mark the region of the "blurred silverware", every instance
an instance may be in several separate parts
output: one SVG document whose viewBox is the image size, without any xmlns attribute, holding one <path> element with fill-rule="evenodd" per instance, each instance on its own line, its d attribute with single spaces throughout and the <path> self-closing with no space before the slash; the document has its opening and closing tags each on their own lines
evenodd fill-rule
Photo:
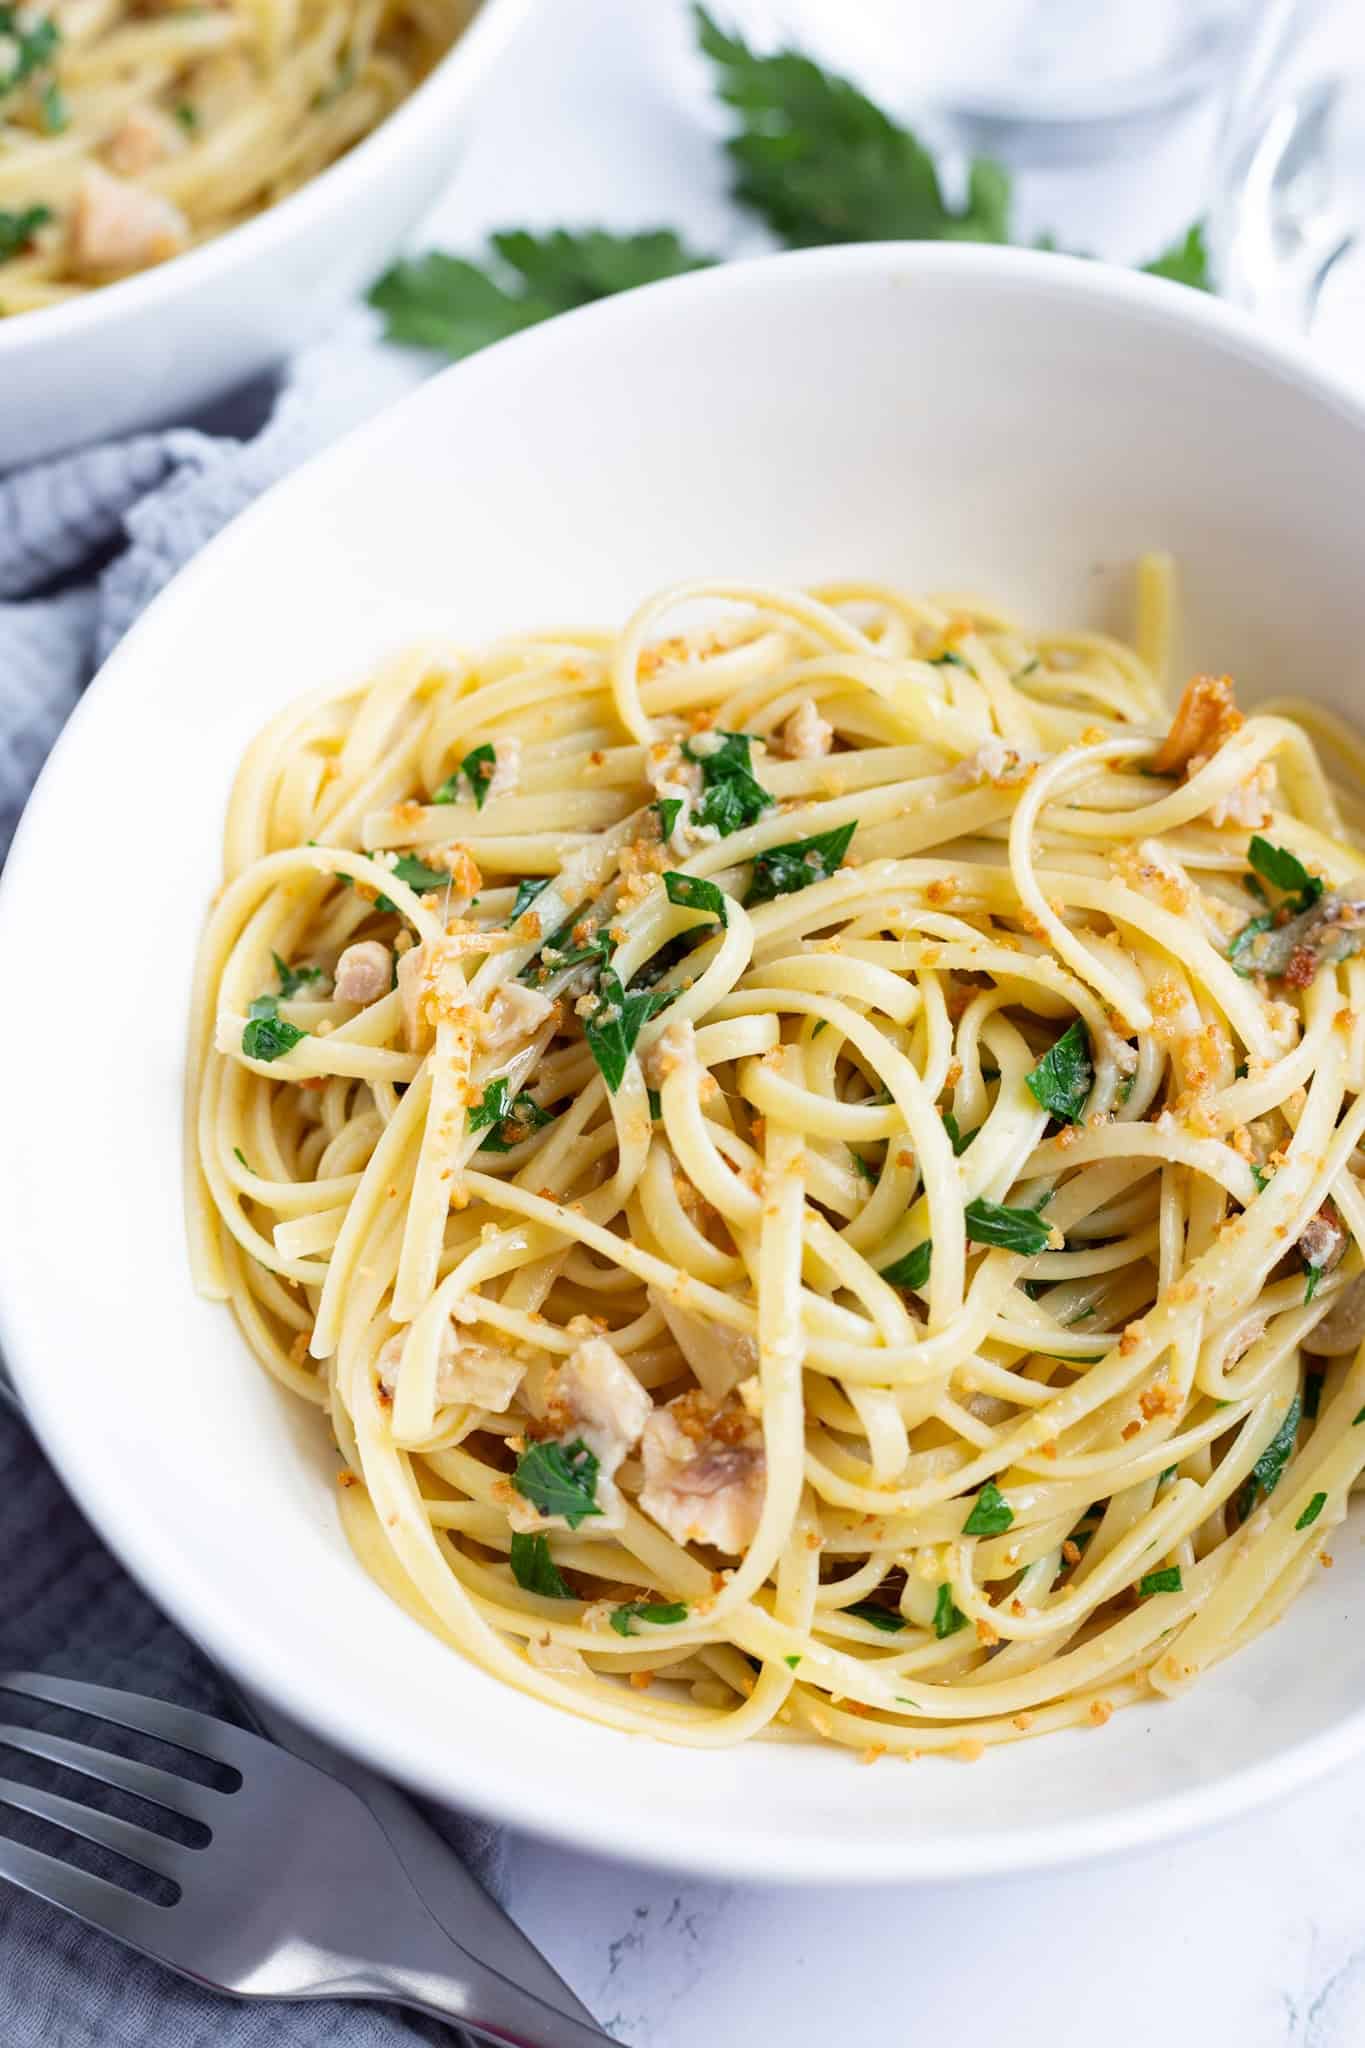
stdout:
<svg viewBox="0 0 1365 2048">
<path fill-rule="evenodd" d="M 1338 79 L 1321 79 L 1274 105 L 1243 146 L 1222 167 L 1210 229 L 1220 293 L 1271 325 L 1301 334 L 1308 333 L 1327 274 L 1355 241 L 1356 224 L 1341 204 L 1333 171 L 1330 129 L 1343 90 Z"/>
<path fill-rule="evenodd" d="M 176 1887 L 174 1901 L 159 1904 L 116 1879 L 96 1875 L 28 1845 L 0 1838 L 0 1876 L 202 1984 L 239 1997 L 389 1999 L 454 2023 L 478 2040 L 514 2048 L 598 2048 L 609 2039 L 595 2024 L 543 1999 L 474 1957 L 426 1908 L 374 1812 L 349 1786 L 264 1738 L 197 1712 L 129 1693 L 30 1672 L 0 1673 L 0 1689 L 134 1730 L 226 1767 L 240 1782 L 225 1790 L 84 1742 L 15 1724 L 0 1726 L 0 1744 L 103 1785 L 123 1790 L 198 1825 L 204 1839 L 191 1844 L 15 1778 L 0 1779 L 0 1801 L 107 1850 Z"/>
</svg>

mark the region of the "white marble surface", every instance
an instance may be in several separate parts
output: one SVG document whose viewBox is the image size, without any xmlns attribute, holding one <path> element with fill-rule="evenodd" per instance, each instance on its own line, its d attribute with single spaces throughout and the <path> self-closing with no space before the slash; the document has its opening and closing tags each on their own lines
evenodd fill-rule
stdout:
<svg viewBox="0 0 1365 2048">
<path fill-rule="evenodd" d="M 1097 2048 L 1361 2048 L 1365 2041 L 1365 1762 L 1279 1808 L 1157 1854 L 1052 1875 L 931 1889 L 796 1891 L 695 1881 L 599 1861 L 520 1839 L 512 1845 L 510 1899 L 517 1916 L 614 2034 L 638 2048 L 734 2048 L 753 2042 L 804 2048 L 898 2048 L 950 2041 L 954 2048 Z M 497 84 L 478 139 L 422 240 L 468 251 L 489 227 L 570 223 L 681 224 L 697 245 L 736 254 L 765 245 L 728 207 L 722 159 L 678 0 L 544 0 L 541 13 Z M 1145 153 L 1142 169 L 1037 174 L 1020 195 L 1025 229 L 1051 228 L 1074 245 L 1130 256 L 1155 249 L 1200 210 L 1198 128 Z M 1320 343 L 1343 368 L 1365 354 L 1365 289 L 1340 288 Z M 1343 53 L 1365 65 L 1365 13 L 1351 0 L 1337 27 Z M 412 371 L 390 355 L 381 374 L 398 386 Z"/>
</svg>

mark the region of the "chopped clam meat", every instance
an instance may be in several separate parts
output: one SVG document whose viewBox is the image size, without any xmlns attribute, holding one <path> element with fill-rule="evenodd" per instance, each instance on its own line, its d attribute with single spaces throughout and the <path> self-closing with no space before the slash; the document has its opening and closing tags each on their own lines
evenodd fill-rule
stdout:
<svg viewBox="0 0 1365 2048">
<path fill-rule="evenodd" d="M 492 998 L 488 1013 L 488 1032 L 484 1042 L 486 1050 L 499 1055 L 509 1052 L 529 1039 L 557 1008 L 554 1000 L 519 983 L 509 982 L 499 987 Z"/>
<path fill-rule="evenodd" d="M 819 713 L 813 699 L 807 698 L 789 716 L 781 728 L 780 745 L 782 753 L 789 759 L 810 759 L 829 754 L 834 734 L 833 728 Z"/>
<path fill-rule="evenodd" d="M 1301 1341 L 1304 1351 L 1321 1356 L 1337 1356 L 1355 1352 L 1365 1340 L 1365 1272 L 1347 1284 L 1326 1314 Z"/>
<path fill-rule="evenodd" d="M 526 1372 L 525 1363 L 501 1347 L 468 1338 L 452 1324 L 442 1334 L 437 1367 L 436 1398 L 439 1405 L 467 1405 L 499 1415 L 508 1409 Z M 401 1334 L 387 1340 L 378 1357 L 379 1385 L 390 1397 L 396 1389 L 406 1336 Z"/>
<path fill-rule="evenodd" d="M 610 1478 L 639 1440 L 652 1411 L 650 1395 L 608 1341 L 595 1336 L 579 1344 L 555 1377 L 550 1397 L 549 1414 L 561 1435 L 581 1437 L 596 1455 L 602 1472 Z"/>
<path fill-rule="evenodd" d="M 518 737 L 499 740 L 495 745 L 495 762 L 493 772 L 486 785 L 484 796 L 485 802 L 514 793 L 520 782 L 522 755 L 522 742 Z"/>
<path fill-rule="evenodd" d="M 589 1667 L 579 1651 L 557 1641 L 547 1632 L 543 1637 L 532 1636 L 527 1640 L 526 1651 L 528 1659 L 537 1668 L 553 1675 L 563 1676 L 586 1677 L 590 1675 Z"/>
<path fill-rule="evenodd" d="M 599 1513 L 591 1520 L 594 1532 L 620 1529 L 625 1521 L 624 1504 L 614 1476 L 639 1439 L 652 1413 L 651 1397 L 606 1339 L 591 1337 L 582 1342 L 551 1378 L 545 1419 L 557 1439 L 568 1446 L 581 1441 L 598 1461 L 594 1500 Z M 530 1532 L 569 1526 L 560 1515 L 544 1515 L 526 1499 L 515 1497 L 508 1507 L 509 1524 L 515 1531 Z"/>
<path fill-rule="evenodd" d="M 338 1000 L 364 1005 L 372 1003 L 390 991 L 393 979 L 393 956 L 389 948 L 376 940 L 363 940 L 348 946 L 338 958 L 333 990 Z"/>
<path fill-rule="evenodd" d="M 110 170 L 122 176 L 134 177 L 182 151 L 186 145 L 185 131 L 175 120 L 153 107 L 136 107 L 128 113 L 105 145 L 103 153 Z"/>
<path fill-rule="evenodd" d="M 70 218 L 70 257 L 74 269 L 85 275 L 139 270 L 177 254 L 187 246 L 190 232 L 184 216 L 169 200 L 115 177 L 95 166 L 86 169 L 78 186 Z"/>
<path fill-rule="evenodd" d="M 685 1395 L 652 1412 L 641 1439 L 645 1479 L 639 1498 L 639 1507 L 679 1543 L 699 1542 L 731 1555 L 744 1551 L 752 1540 L 762 1513 L 767 1478 L 761 1435 L 745 1408 L 737 1403 L 721 1408 L 699 1395 Z"/>
<path fill-rule="evenodd" d="M 719 1402 L 757 1370 L 758 1354 L 753 1338 L 674 1303 L 662 1289 L 648 1289 L 650 1303 L 658 1310 L 701 1387 L 712 1400 Z"/>
</svg>

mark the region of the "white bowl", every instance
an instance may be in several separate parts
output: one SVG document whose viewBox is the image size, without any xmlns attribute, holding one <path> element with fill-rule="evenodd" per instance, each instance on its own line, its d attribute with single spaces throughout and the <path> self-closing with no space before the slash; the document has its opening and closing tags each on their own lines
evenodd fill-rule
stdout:
<svg viewBox="0 0 1365 2048">
<path fill-rule="evenodd" d="M 283 360 L 379 274 L 447 178 L 477 112 L 470 103 L 527 11 L 531 0 L 484 0 L 470 26 L 414 94 L 355 148 L 278 205 L 179 258 L 56 306 L 0 321 L 0 471 L 81 445 L 185 418 Z"/>
<path fill-rule="evenodd" d="M 223 1309 L 194 1297 L 183 1254 L 178 1119 L 184 1016 L 193 946 L 218 870 L 222 806 L 243 744 L 282 702 L 432 628 L 473 640 L 519 625 L 618 620 L 641 593 L 677 577 L 890 578 L 912 589 L 971 586 L 1037 621 L 1123 621 L 1134 555 L 1166 544 L 1183 564 L 1188 655 L 1255 688 L 1289 685 L 1349 710 L 1360 687 L 1365 609 L 1357 524 L 1365 492 L 1365 410 L 1297 353 L 1196 292 L 1079 261 L 985 249 L 895 246 L 802 254 L 705 273 L 588 310 L 508 342 L 435 381 L 273 491 L 202 553 L 123 643 L 77 712 L 28 809 L 0 896 L 7 1173 L 0 1189 L 0 1295 L 8 1356 L 40 1436 L 82 1506 L 150 1592 L 222 1665 L 334 1742 L 430 1793 L 581 1845 L 733 1876 L 822 1880 L 944 1877 L 1038 1866 L 1166 1837 L 1289 1789 L 1365 1745 L 1365 1564 L 1354 1523 L 1285 1621 L 1178 1701 L 1116 1715 L 1106 1728 L 1021 1743 L 967 1768 L 931 1761 L 861 1770 L 842 1752 L 777 1744 L 702 1754 L 615 1735 L 509 1691 L 421 1631 L 353 1563 L 337 1524 L 325 1427 L 266 1381 Z"/>
</svg>

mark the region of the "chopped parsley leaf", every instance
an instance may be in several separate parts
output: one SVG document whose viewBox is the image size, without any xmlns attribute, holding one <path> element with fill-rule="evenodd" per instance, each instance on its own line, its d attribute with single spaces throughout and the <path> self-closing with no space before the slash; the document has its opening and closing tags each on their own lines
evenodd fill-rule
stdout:
<svg viewBox="0 0 1365 2048">
<path fill-rule="evenodd" d="M 484 743 L 467 754 L 462 761 L 459 772 L 467 781 L 477 808 L 482 809 L 497 767 L 496 750 L 492 744 Z"/>
<path fill-rule="evenodd" d="M 1244 978 L 1249 978 L 1255 968 L 1241 965 L 1242 955 L 1249 949 L 1256 938 L 1273 927 L 1275 920 L 1274 912 L 1267 912 L 1252 919 L 1237 932 L 1230 943 L 1227 957 L 1236 972 Z"/>
<path fill-rule="evenodd" d="M 396 878 L 421 895 L 452 886 L 452 876 L 448 870 L 429 867 L 413 854 L 404 854 L 395 862 L 391 871 Z M 381 908 L 386 899 L 380 899 Z"/>
<path fill-rule="evenodd" d="M 1309 1369 L 1306 1371 L 1303 1389 L 1303 1420 L 1315 1420 L 1319 1412 L 1325 1371 Z"/>
<path fill-rule="evenodd" d="M 1296 1393 L 1278 1431 L 1256 1461 L 1238 1493 L 1237 1506 L 1240 1519 L 1245 1522 L 1259 1498 L 1268 1498 L 1275 1488 L 1292 1453 L 1302 1410 L 1301 1397 Z"/>
<path fill-rule="evenodd" d="M 69 111 L 63 94 L 58 82 L 54 79 L 48 82 L 41 95 L 39 104 L 40 122 L 44 133 L 50 135 L 61 134 L 69 125 Z"/>
<path fill-rule="evenodd" d="M 457 359 L 557 314 L 632 287 L 707 266 L 710 259 L 688 249 L 672 231 L 658 230 L 625 235 L 595 230 L 572 233 L 560 230 L 538 235 L 513 230 L 490 238 L 495 261 L 485 266 L 437 252 L 398 262 L 372 287 L 368 300 L 384 315 L 388 340 L 439 350 Z"/>
<path fill-rule="evenodd" d="M 1078 1017 L 1027 1075 L 1025 1084 L 1040 1106 L 1062 1123 L 1073 1124 L 1079 1121 L 1095 1078 L 1088 1032 Z"/>
<path fill-rule="evenodd" d="M 247 1023 L 242 1036 L 242 1052 L 249 1057 L 270 1063 L 288 1052 L 307 1034 L 278 1014 L 278 998 L 271 994 L 253 999 L 249 1006 Z"/>
<path fill-rule="evenodd" d="M 974 673 L 970 664 L 958 651 L 947 649 L 929 659 L 929 665 L 954 665 L 964 669 L 969 673 Z"/>
<path fill-rule="evenodd" d="M 647 1094 L 649 1110 L 651 1121 L 657 1122 L 660 1118 L 662 1113 L 661 1092 L 653 1088 L 647 1088 Z"/>
<path fill-rule="evenodd" d="M 972 1144 L 979 1133 L 979 1126 L 963 1135 L 953 1110 L 944 1110 L 942 1114 L 942 1121 L 951 1143 L 954 1155 L 959 1158 Z"/>
<path fill-rule="evenodd" d="M 548 1598 L 563 1599 L 575 1597 L 553 1560 L 546 1537 L 542 1534 L 529 1534 L 514 1532 L 511 1537 L 509 1562 L 516 1582 L 524 1590 Z"/>
<path fill-rule="evenodd" d="M 1299 858 L 1287 849 L 1276 847 L 1260 836 L 1252 836 L 1248 850 L 1248 859 L 1252 870 L 1283 892 L 1297 892 L 1299 901 L 1291 907 L 1297 910 L 1306 909 L 1323 894 L 1324 884 L 1321 878 L 1312 876 Z"/>
<path fill-rule="evenodd" d="M 525 878 L 518 883 L 509 923 L 514 925 L 549 884 L 549 878 Z M 444 801 L 438 794 L 436 801 Z"/>
<path fill-rule="evenodd" d="M 933 1622 L 936 1637 L 942 1641 L 966 1626 L 966 1617 L 953 1602 L 951 1584 L 943 1583 L 938 1586 Z"/>
<path fill-rule="evenodd" d="M 54 216 L 51 208 L 41 203 L 18 211 L 0 209 L 0 262 L 6 261 L 20 254 L 30 245 L 37 230 L 52 220 Z"/>
<path fill-rule="evenodd" d="M 801 1656 L 799 1654 L 784 1656 L 783 1660 L 793 1671 L 797 1668 L 802 1660 Z"/>
<path fill-rule="evenodd" d="M 1148 1573 L 1139 1579 L 1137 1589 L 1139 1597 L 1144 1599 L 1156 1594 L 1178 1592 L 1183 1590 L 1181 1567 L 1175 1566 Z"/>
<path fill-rule="evenodd" d="M 272 959 L 280 984 L 280 996 L 286 1000 L 293 998 L 307 985 L 322 979 L 322 970 L 314 965 L 291 966 L 285 963 L 278 954 L 272 951 Z"/>
<path fill-rule="evenodd" d="M 595 1061 L 611 1093 L 619 1089 L 642 1026 L 674 1000 L 679 991 L 659 992 L 650 990 L 627 992 L 614 970 L 604 964 L 598 982 L 598 1002 L 594 1013 L 584 1018 L 584 1034 Z"/>
<path fill-rule="evenodd" d="M 1253 1162 L 1249 1168 L 1258 1192 L 1263 1192 L 1269 1183 L 1271 1176 L 1262 1166 Z"/>
<path fill-rule="evenodd" d="M 661 841 L 668 841 L 671 837 L 679 815 L 684 807 L 684 800 L 680 798 L 661 798 L 652 807 L 658 815 Z"/>
<path fill-rule="evenodd" d="M 727 925 L 727 899 L 718 886 L 706 880 L 676 872 L 664 872 L 663 878 L 668 899 L 674 905 L 714 915 L 723 927 Z"/>
<path fill-rule="evenodd" d="M 468 1129 L 474 1131 L 503 1123 L 510 1113 L 510 1084 L 507 1076 L 501 1076 L 485 1086 L 481 1103 L 471 1108 L 468 1113 Z"/>
<path fill-rule="evenodd" d="M 844 1614 L 863 1620 L 884 1633 L 898 1633 L 903 1631 L 907 1625 L 904 1619 L 899 1613 L 875 1602 L 861 1601 L 850 1605 L 842 1610 Z"/>
<path fill-rule="evenodd" d="M 200 121 L 199 111 L 191 102 L 181 101 L 174 107 L 174 117 L 184 131 L 192 134 L 198 129 Z"/>
<path fill-rule="evenodd" d="M 1327 1497 L 1325 1492 L 1320 1491 L 1315 1493 L 1295 1523 L 1295 1530 L 1300 1531 L 1312 1525 L 1317 1519 L 1326 1503 Z"/>
<path fill-rule="evenodd" d="M 968 1204 L 964 1213 L 968 1238 L 985 1245 L 998 1246 L 1030 1257 L 1045 1248 L 1050 1236 L 1050 1228 L 1034 1209 L 1012 1208 L 979 1198 Z"/>
<path fill-rule="evenodd" d="M 802 840 L 771 848 L 755 856 L 749 888 L 745 901 L 747 906 L 762 904 L 826 879 L 836 873 L 845 858 L 856 828 L 856 820 L 840 828 Z"/>
<path fill-rule="evenodd" d="M 7 4 L 0 0 L 0 98 L 14 91 L 32 75 L 52 63 L 61 40 L 61 32 L 55 20 L 49 15 L 35 15 L 28 6 Z"/>
<path fill-rule="evenodd" d="M 988 1481 L 981 1489 L 963 1526 L 963 1534 L 978 1536 L 992 1536 L 1002 1534 L 1011 1527 L 1014 1519 L 1013 1511 L 994 1481 Z"/>
<path fill-rule="evenodd" d="M 634 1624 L 637 1619 L 656 1626 L 676 1625 L 687 1620 L 689 1609 L 685 1603 L 656 1603 L 634 1601 L 615 1607 L 610 1616 L 610 1624 L 614 1631 L 626 1638 L 637 1633 Z"/>
<path fill-rule="evenodd" d="M 250 1171 L 247 1160 L 239 1147 L 233 1147 L 233 1155 L 245 1170 Z"/>
<path fill-rule="evenodd" d="M 506 1153 L 554 1120 L 554 1114 L 543 1108 L 527 1090 L 521 1090 L 505 1107 L 503 1115 L 497 1119 L 478 1149 L 498 1153 Z M 478 1128 L 472 1120 L 482 1112 L 477 1109 L 470 1112 L 470 1128 Z M 499 1084 L 490 1084 L 490 1089 L 486 1089 L 484 1103 L 486 1107 L 491 1087 Z"/>
<path fill-rule="evenodd" d="M 859 1153 L 850 1146 L 849 1151 L 854 1170 L 868 1185 L 876 1185 L 877 1174 L 872 1165 Z"/>
<path fill-rule="evenodd" d="M 771 795 L 753 775 L 750 763 L 751 736 L 743 733 L 716 732 L 706 736 L 721 743 L 708 751 L 697 751 L 691 741 L 683 742 L 683 757 L 702 767 L 703 793 L 695 812 L 698 824 L 713 827 L 724 837 L 756 822 L 773 803 Z"/>
<path fill-rule="evenodd" d="M 932 1240 L 926 1239 L 901 1258 L 881 1271 L 881 1276 L 891 1286 L 920 1292 L 926 1285 L 929 1277 L 932 1253 Z"/>
<path fill-rule="evenodd" d="M 599 1460 L 580 1438 L 566 1445 L 554 1440 L 535 1442 L 519 1458 L 511 1481 L 515 1489 L 547 1516 L 561 1516 L 572 1530 L 589 1517 L 599 1516 L 602 1512 L 595 1499 Z"/>
<path fill-rule="evenodd" d="M 1304 1296 L 1304 1305 L 1311 1303 L 1322 1275 L 1323 1269 L 1320 1264 L 1306 1263 L 1304 1268 L 1306 1277 Z"/>
</svg>

